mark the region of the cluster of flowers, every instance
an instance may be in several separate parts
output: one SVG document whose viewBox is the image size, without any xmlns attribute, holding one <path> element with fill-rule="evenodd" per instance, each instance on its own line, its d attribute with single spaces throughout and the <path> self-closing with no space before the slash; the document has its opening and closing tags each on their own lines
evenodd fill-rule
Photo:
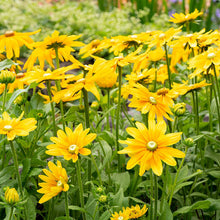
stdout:
<svg viewBox="0 0 220 220">
<path fill-rule="evenodd" d="M 181 114 L 181 110 L 185 109 L 185 105 L 179 103 L 174 107 L 175 100 L 180 96 L 210 84 L 210 76 L 218 76 L 220 60 L 219 55 L 220 35 L 218 31 L 208 32 L 202 31 L 190 34 L 184 34 L 180 28 L 171 28 L 166 31 L 151 31 L 130 36 L 119 36 L 101 40 L 95 40 L 86 45 L 76 40 L 81 36 L 73 36 L 61 35 L 56 31 L 41 42 L 33 42 L 29 36 L 38 32 L 20 33 L 9 31 L 0 37 L 0 54 L 5 52 L 7 59 L 12 59 L 16 62 L 20 55 L 20 47 L 24 45 L 33 50 L 23 67 L 26 71 L 21 71 L 21 67 L 15 65 L 9 70 L 2 70 L 0 76 L 0 91 L 11 93 L 16 89 L 22 89 L 34 82 L 41 88 L 45 88 L 45 82 L 47 83 L 48 95 L 41 94 L 48 103 L 61 103 L 81 99 L 84 90 L 93 93 L 98 100 L 100 100 L 100 87 L 109 89 L 115 86 L 118 78 L 121 87 L 121 80 L 116 70 L 131 64 L 133 68 L 131 72 L 126 74 L 124 78 L 121 92 L 123 98 L 129 100 L 129 106 L 148 116 L 148 129 L 142 122 L 136 122 L 134 127 L 127 128 L 127 133 L 134 139 L 121 140 L 120 143 L 129 145 L 122 150 L 118 151 L 119 154 L 128 154 L 130 158 L 127 164 L 127 169 L 132 169 L 136 164 L 140 166 L 139 176 L 151 169 L 158 176 L 162 175 L 163 168 L 162 161 L 171 166 L 177 165 L 174 157 L 181 158 L 185 157 L 185 153 L 171 146 L 180 141 L 182 133 L 169 130 L 170 134 L 166 134 L 167 124 L 165 120 L 172 121 L 172 108 L 175 114 Z M 91 155 L 91 149 L 83 148 L 95 140 L 96 134 L 92 133 L 88 134 L 90 129 L 83 130 L 83 125 L 79 124 L 74 130 L 64 126 L 63 130 L 54 131 L 54 137 L 50 137 L 53 144 L 48 145 L 46 153 L 53 156 L 63 156 L 65 160 L 71 160 L 75 163 L 79 160 L 79 155 Z M 38 184 L 41 188 L 37 192 L 44 194 L 38 203 L 44 203 L 61 192 L 69 189 L 67 172 L 62 166 L 61 162 L 57 160 L 57 165 L 50 161 L 48 165 L 50 171 L 43 168 L 44 175 L 38 175 L 43 182 Z M 16 136 L 26 136 L 36 128 L 37 121 L 32 118 L 22 120 L 23 114 L 18 118 L 11 119 L 8 113 L 4 112 L 0 121 L 0 134 L 6 135 L 10 144 Z M 121 212 L 113 214 L 111 219 L 116 220 L 138 218 L 147 211 L 146 205 L 141 209 L 137 207 L 127 208 Z M 176 66 L 181 61 L 188 61 L 189 69 L 193 69 L 192 73 L 188 76 L 188 80 L 180 82 L 174 82 L 171 73 L 177 73 Z M 74 58 L 71 53 L 74 51 L 73 47 L 82 47 L 79 53 L 84 58 L 91 56 L 96 60 L 93 65 L 85 65 Z M 187 24 L 201 14 L 196 11 L 190 15 L 175 15 L 170 21 L 181 24 Z M 114 53 L 115 57 L 111 60 L 106 60 L 97 56 L 104 49 Z M 77 75 L 64 73 L 77 68 L 83 72 Z M 71 65 L 60 68 L 59 61 L 71 61 Z M 51 67 L 45 71 L 45 60 Z M 56 85 L 51 87 L 51 80 L 57 81 Z M 190 79 L 194 79 L 194 84 L 189 83 Z M 39 66 L 34 64 L 39 60 Z M 52 63 L 56 60 L 56 66 Z M 62 105 L 60 105 L 62 117 Z"/>
</svg>

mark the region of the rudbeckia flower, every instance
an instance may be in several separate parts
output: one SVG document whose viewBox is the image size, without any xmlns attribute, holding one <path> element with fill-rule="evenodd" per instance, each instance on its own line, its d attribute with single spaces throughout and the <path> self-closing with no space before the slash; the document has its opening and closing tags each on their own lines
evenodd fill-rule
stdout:
<svg viewBox="0 0 220 220">
<path fill-rule="evenodd" d="M 19 118 L 13 118 L 12 120 L 7 112 L 4 112 L 2 116 L 4 118 L 0 118 L 0 134 L 4 134 L 7 135 L 7 139 L 9 140 L 13 140 L 16 136 L 26 136 L 30 134 L 28 133 L 36 129 L 36 126 L 35 126 L 37 122 L 34 118 L 30 118 L 22 120 L 21 120 L 24 114 L 24 112 L 21 114 Z"/>
<path fill-rule="evenodd" d="M 59 161 L 57 161 L 57 165 L 56 166 L 53 162 L 49 161 L 48 164 L 50 171 L 46 169 L 43 169 L 43 173 L 44 171 L 45 175 L 39 175 L 39 178 L 45 182 L 43 182 L 39 183 L 39 186 L 43 188 L 40 189 L 36 191 L 43 194 L 44 194 L 39 201 L 40 204 L 46 202 L 57 195 L 61 192 L 63 191 L 65 192 L 69 190 L 69 185 L 67 184 L 68 180 L 68 177 L 66 171 L 62 166 L 61 162 Z"/>
<path fill-rule="evenodd" d="M 8 59 L 11 59 L 13 56 L 17 58 L 18 57 L 20 56 L 20 47 L 22 47 L 24 45 L 28 47 L 30 50 L 32 47 L 31 45 L 34 41 L 29 36 L 37 33 L 41 30 L 37 30 L 37 31 L 26 33 L 21 33 L 14 31 L 6 31 L 5 34 L 0 36 L 0 53 L 5 52 Z"/>
<path fill-rule="evenodd" d="M 163 168 L 161 160 L 167 164 L 171 166 L 175 166 L 177 161 L 172 157 L 182 158 L 186 155 L 181 151 L 175 148 L 169 147 L 178 142 L 181 138 L 182 132 L 176 133 L 165 134 L 166 130 L 166 122 L 161 122 L 156 124 L 154 120 L 150 121 L 150 119 L 148 123 L 150 128 L 148 130 L 145 125 L 139 122 L 136 122 L 136 128 L 130 127 L 126 129 L 127 133 L 133 137 L 134 139 L 129 138 L 123 141 L 121 139 L 120 143 L 129 145 L 122 150 L 117 153 L 122 154 L 127 154 L 131 157 L 127 164 L 127 169 L 131 169 L 138 164 L 140 166 L 139 175 L 142 176 L 146 170 L 152 170 L 155 174 L 159 176 L 162 174 Z"/>
<path fill-rule="evenodd" d="M 142 209 L 141 209 L 139 205 L 137 205 L 135 206 L 128 207 L 125 209 L 123 208 L 124 213 L 126 210 L 129 214 L 129 219 L 136 219 L 142 216 L 147 212 L 148 209 L 145 204 Z"/>
<path fill-rule="evenodd" d="M 182 13 L 178 14 L 179 13 L 172 14 L 172 16 L 169 21 L 173 22 L 174 23 L 182 25 L 183 24 L 187 22 L 189 22 L 193 21 L 199 16 L 203 14 L 203 12 L 199 12 L 196 8 L 195 11 L 189 14 L 186 14 L 186 15 Z"/>
<path fill-rule="evenodd" d="M 127 210 L 123 210 L 125 211 L 114 212 L 110 218 L 110 220 L 129 220 L 129 212 Z"/>
<path fill-rule="evenodd" d="M 96 134 L 92 133 L 88 134 L 88 133 L 90 129 L 83 130 L 83 128 L 82 124 L 79 124 L 75 129 L 74 131 L 67 127 L 65 128 L 66 134 L 63 130 L 58 130 L 57 135 L 59 137 L 51 137 L 50 140 L 56 144 L 47 145 L 47 149 L 49 149 L 45 152 L 49 155 L 58 156 L 64 156 L 65 161 L 66 160 L 70 160 L 71 158 L 74 163 L 78 160 L 78 154 L 87 155 L 91 154 L 91 151 L 88 149 L 83 147 L 89 144 L 96 138 Z"/>
<path fill-rule="evenodd" d="M 58 58 L 63 62 L 64 61 L 73 61 L 75 60 L 71 54 L 71 52 L 76 51 L 71 47 L 79 47 L 85 45 L 81 42 L 77 41 L 74 41 L 80 37 L 80 36 L 73 35 L 69 36 L 65 35 L 59 35 L 59 31 L 54 31 L 52 35 L 47 37 L 41 42 L 37 42 L 31 45 L 35 48 L 32 53 L 29 57 L 24 66 L 24 69 L 26 69 L 30 70 L 33 66 L 37 59 L 38 59 L 40 64 L 40 68 L 43 69 L 44 67 L 44 62 L 47 61 L 53 69 L 54 68 L 55 68 L 53 64 L 53 60 L 56 56 L 56 49 L 58 54 Z"/>
<path fill-rule="evenodd" d="M 133 95 L 134 96 L 130 99 L 131 103 L 130 102 L 129 107 L 133 107 L 137 109 L 135 110 L 141 111 L 142 114 L 145 114 L 149 112 L 149 120 L 154 120 L 156 116 L 157 118 L 158 123 L 159 122 L 164 120 L 163 117 L 167 118 L 167 119 L 172 121 L 172 117 L 171 119 L 168 114 L 172 115 L 173 114 L 170 109 L 168 104 L 167 103 L 163 103 L 157 94 L 149 92 L 149 90 L 145 87 L 139 84 L 136 84 L 135 87 L 137 88 L 132 88 L 131 91 L 131 95 Z"/>
</svg>

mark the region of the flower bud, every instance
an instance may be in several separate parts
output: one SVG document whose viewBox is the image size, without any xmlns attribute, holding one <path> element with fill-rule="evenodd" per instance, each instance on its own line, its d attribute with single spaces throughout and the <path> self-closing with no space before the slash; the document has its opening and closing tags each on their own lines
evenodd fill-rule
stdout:
<svg viewBox="0 0 220 220">
<path fill-rule="evenodd" d="M 103 188 L 102 187 L 98 187 L 97 189 L 96 187 L 96 192 L 98 193 L 102 193 L 103 192 Z"/>
<path fill-rule="evenodd" d="M 19 105 L 20 107 L 23 103 L 24 105 L 25 100 L 22 95 L 19 95 L 13 102 L 13 103 Z"/>
<path fill-rule="evenodd" d="M 97 101 L 93 101 L 91 105 L 91 108 L 94 110 L 98 110 L 99 106 L 99 103 Z"/>
<path fill-rule="evenodd" d="M 188 147 L 192 147 L 194 143 L 194 140 L 192 138 L 189 138 L 185 139 L 183 143 Z"/>
<path fill-rule="evenodd" d="M 104 203 L 107 201 L 107 196 L 105 195 L 101 195 L 99 198 L 99 202 Z"/>
<path fill-rule="evenodd" d="M 2 70 L 0 74 L 0 83 L 5 84 L 13 83 L 15 80 L 15 73 L 12 72 L 7 70 Z"/>
<path fill-rule="evenodd" d="M 80 113 L 84 112 L 84 105 L 80 104 L 78 107 L 79 112 L 82 112 Z"/>
<path fill-rule="evenodd" d="M 174 113 L 176 116 L 180 116 L 184 115 L 184 114 L 186 110 L 186 104 L 184 103 L 178 103 L 175 105 L 174 106 L 173 111 L 174 109 Z"/>
<path fill-rule="evenodd" d="M 19 201 L 19 197 L 18 193 L 15 188 L 11 188 L 10 190 L 9 186 L 5 192 L 5 200 L 6 200 L 8 204 L 12 205 L 18 202 Z"/>
</svg>

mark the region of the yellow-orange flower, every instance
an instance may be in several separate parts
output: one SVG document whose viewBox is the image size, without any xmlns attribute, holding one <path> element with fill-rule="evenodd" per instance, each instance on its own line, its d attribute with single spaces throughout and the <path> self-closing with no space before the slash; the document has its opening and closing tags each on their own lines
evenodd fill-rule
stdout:
<svg viewBox="0 0 220 220">
<path fill-rule="evenodd" d="M 167 164 L 171 166 L 175 166 L 177 161 L 172 157 L 182 158 L 186 155 L 180 150 L 169 147 L 178 142 L 181 138 L 182 132 L 176 133 L 165 134 L 166 130 L 166 122 L 160 122 L 156 124 L 154 120 L 150 121 L 150 119 L 148 123 L 150 128 L 148 130 L 145 125 L 139 122 L 136 122 L 136 128 L 132 127 L 127 128 L 126 130 L 134 139 L 129 138 L 123 141 L 121 139 L 120 143 L 129 145 L 122 150 L 117 153 L 122 154 L 127 154 L 131 157 L 127 164 L 127 169 L 132 169 L 135 165 L 140 165 L 139 175 L 142 176 L 146 170 L 152 169 L 155 174 L 159 176 L 162 174 L 163 168 L 161 160 Z"/>
<path fill-rule="evenodd" d="M 129 214 L 129 219 L 136 219 L 142 216 L 147 212 L 148 209 L 145 204 L 142 209 L 141 209 L 139 205 L 137 205 L 135 206 L 128 207 L 125 209 L 123 208 L 124 213 L 126 210 Z"/>
<path fill-rule="evenodd" d="M 64 156 L 65 161 L 66 160 L 70 160 L 71 158 L 74 163 L 78 160 L 78 154 L 87 155 L 91 154 L 91 151 L 88 149 L 83 147 L 89 144 L 96 138 L 96 134 L 92 133 L 88 134 L 88 133 L 90 129 L 83 130 L 83 128 L 82 124 L 79 124 L 75 129 L 74 131 L 67 127 L 65 128 L 66 134 L 64 131 L 60 130 L 56 133 L 58 137 L 50 137 L 51 141 L 55 143 L 47 146 L 48 151 L 47 149 L 46 153 L 50 155 L 57 156 Z"/>
<path fill-rule="evenodd" d="M 30 118 L 22 120 L 21 120 L 24 114 L 24 112 L 18 117 L 20 118 L 13 118 L 12 120 L 7 112 L 4 112 L 2 116 L 4 118 L 0 118 L 0 134 L 4 134 L 7 135 L 7 139 L 9 140 L 13 140 L 16 136 L 26 136 L 30 134 L 28 133 L 36 129 L 36 126 L 35 126 L 37 122 L 34 118 Z"/>
<path fill-rule="evenodd" d="M 34 32 L 25 33 L 21 33 L 14 31 L 6 31 L 5 34 L 0 36 L 0 53 L 5 52 L 8 59 L 10 59 L 14 56 L 15 57 L 19 57 L 20 55 L 20 47 L 22 47 L 24 45 L 31 49 L 31 45 L 33 42 L 33 40 L 29 36 L 37 33 L 41 30 L 38 30 Z"/>
<path fill-rule="evenodd" d="M 173 14 L 169 21 L 170 21 L 177 24 L 183 24 L 187 22 L 193 21 L 194 20 L 199 16 L 203 14 L 203 12 L 199 12 L 196 8 L 195 11 L 189 14 L 186 14 L 186 15 L 182 13 L 178 14 L 178 13 Z"/>
<path fill-rule="evenodd" d="M 40 204 L 46 202 L 57 195 L 61 192 L 63 191 L 65 192 L 69 190 L 69 185 L 67 184 L 68 180 L 68 177 L 66 171 L 62 166 L 61 162 L 59 161 L 57 161 L 57 167 L 53 162 L 49 161 L 48 164 L 48 166 L 51 171 L 47 170 L 48 169 L 43 169 L 43 173 L 44 171 L 45 175 L 39 175 L 39 178 L 45 182 L 43 182 L 39 183 L 39 186 L 43 188 L 40 189 L 36 191 L 43 194 L 44 194 L 39 201 Z"/>
<path fill-rule="evenodd" d="M 125 211 L 114 212 L 110 218 L 110 220 L 129 220 L 129 212 L 127 210 L 123 210 Z"/>
<path fill-rule="evenodd" d="M 172 119 L 168 114 L 172 115 L 173 114 L 170 109 L 168 104 L 164 104 L 160 99 L 157 94 L 149 92 L 149 90 L 145 87 L 139 84 L 136 84 L 135 87 L 137 88 L 132 88 L 130 91 L 133 96 L 130 100 L 131 102 L 129 105 L 129 107 L 133 107 L 145 114 L 149 112 L 148 118 L 149 116 L 149 120 L 154 120 L 156 116 L 157 118 L 157 120 L 158 122 L 163 121 L 163 117 L 167 118 L 167 119 L 172 121 Z"/>
</svg>

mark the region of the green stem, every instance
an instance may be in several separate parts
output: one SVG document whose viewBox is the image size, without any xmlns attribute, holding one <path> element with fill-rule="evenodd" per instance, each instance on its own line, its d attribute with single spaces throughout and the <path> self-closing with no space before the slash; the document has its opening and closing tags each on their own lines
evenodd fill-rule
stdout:
<svg viewBox="0 0 220 220">
<path fill-rule="evenodd" d="M 81 176 L 81 167 L 80 160 L 78 159 L 76 164 L 77 168 L 77 179 L 79 188 L 79 192 L 80 198 L 81 207 L 84 208 L 84 203 L 83 192 L 83 188 Z M 83 218 L 83 220 L 86 220 L 84 211 L 82 214 Z"/>
<path fill-rule="evenodd" d="M 164 44 L 166 59 L 167 69 L 168 75 L 169 89 L 171 89 L 172 82 L 171 81 L 171 73 L 169 65 L 169 60 L 168 53 L 167 44 L 166 43 Z"/>
<path fill-rule="evenodd" d="M 164 208 L 164 203 L 166 196 L 166 192 L 167 182 L 166 178 L 167 180 L 169 169 L 168 171 L 169 168 L 167 164 L 165 164 L 165 168 L 166 166 L 165 171 L 165 180 L 163 182 L 163 189 L 161 201 L 160 206 L 160 213 L 162 213 Z"/>
<path fill-rule="evenodd" d="M 118 73 L 119 71 L 118 80 L 118 102 L 116 116 L 116 139 L 117 153 L 119 150 L 119 125 L 120 119 L 121 103 L 121 94 L 122 78 L 122 67 L 118 66 Z M 121 172 L 121 157 L 119 153 L 118 156 L 118 172 Z"/>
<path fill-rule="evenodd" d="M 11 208 L 9 219 L 10 220 L 12 219 L 13 211 L 13 205 Z"/>
<path fill-rule="evenodd" d="M 65 130 L 64 114 L 64 112 L 63 102 L 61 99 L 60 104 L 60 109 L 62 118 L 63 130 Z M 60 68 L 59 60 L 58 51 L 58 47 L 55 48 L 56 60 L 56 67 L 57 69 Z M 57 90 L 60 91 L 61 89 L 60 80 L 57 80 L 56 83 Z"/>
<path fill-rule="evenodd" d="M 86 124 L 86 128 L 90 128 L 89 112 L 89 106 L 88 97 L 88 93 L 86 89 L 84 88 L 82 89 L 84 102 L 85 118 Z M 88 181 L 92 180 L 91 179 L 91 160 L 88 160 Z M 89 188 L 90 190 L 90 185 Z"/>
<path fill-rule="evenodd" d="M 50 80 L 45 82 L 47 83 L 46 84 L 49 97 L 50 101 L 51 109 L 52 113 L 53 127 L 53 135 L 56 136 L 56 129 L 55 114 L 54 103 L 52 101 L 51 87 L 51 83 Z"/>
<path fill-rule="evenodd" d="M 219 102 L 220 105 L 220 93 L 219 82 L 217 76 L 215 65 L 213 63 L 212 67 L 213 66 L 215 80 L 216 88 L 217 86 L 217 90 Z"/>
<path fill-rule="evenodd" d="M 68 202 L 68 192 L 65 192 L 65 207 L 66 215 L 66 219 L 69 220 L 69 215 Z"/>
<path fill-rule="evenodd" d="M 157 177 L 154 173 L 154 190 L 155 194 L 154 195 L 155 198 L 154 205 L 155 203 L 154 208 L 154 219 L 156 220 L 157 218 L 157 208 L 158 194 L 158 188 L 157 181 Z"/>
<path fill-rule="evenodd" d="M 3 99 L 2 112 L 6 111 L 5 110 L 5 106 L 7 94 L 7 84 L 5 84 L 5 88 L 3 94 Z"/>
<path fill-rule="evenodd" d="M 107 110 L 111 109 L 110 108 L 110 90 L 108 87 L 107 92 Z M 109 116 L 109 112 L 106 116 L 107 124 L 107 130 L 110 130 Z"/>
<path fill-rule="evenodd" d="M 54 198 L 52 198 L 49 202 L 49 210 L 48 211 L 47 220 L 51 220 L 53 216 L 54 202 Z"/>
<path fill-rule="evenodd" d="M 18 182 L 18 185 L 19 189 L 22 199 L 24 198 L 23 190 L 22 188 L 22 184 L 21 177 L 19 171 L 19 167 L 16 151 L 14 145 L 12 141 L 9 141 L 9 143 L 11 147 L 12 154 L 14 162 L 15 170 Z M 24 204 L 24 211 L 25 219 L 27 219 L 26 207 Z"/>
<path fill-rule="evenodd" d="M 151 192 L 150 196 L 151 194 L 150 199 L 150 220 L 153 220 L 153 210 L 154 196 L 153 180 L 153 174 L 151 169 L 150 171 L 150 176 L 151 188 L 150 186 L 151 190 Z"/>
<path fill-rule="evenodd" d="M 175 177 L 173 187 L 172 185 L 171 192 L 169 202 L 169 206 L 171 206 L 172 200 L 174 193 L 175 188 L 176 186 L 179 173 L 183 165 L 185 158 L 185 156 L 182 160 L 180 165 L 178 169 Z M 185 153 L 186 154 L 188 149 L 186 146 Z"/>
</svg>

